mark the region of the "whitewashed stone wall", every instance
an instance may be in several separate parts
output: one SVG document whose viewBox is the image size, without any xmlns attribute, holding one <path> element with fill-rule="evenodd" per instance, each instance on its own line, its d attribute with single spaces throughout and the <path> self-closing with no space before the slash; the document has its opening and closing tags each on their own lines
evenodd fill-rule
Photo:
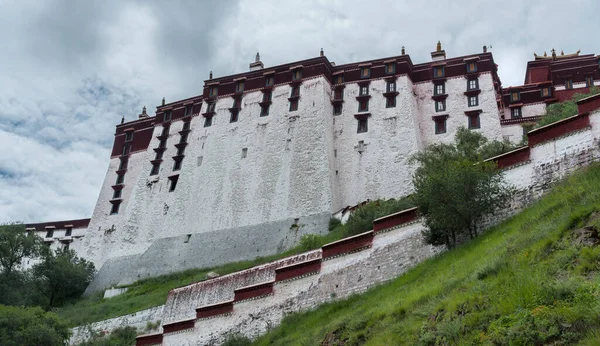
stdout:
<svg viewBox="0 0 600 346">
<path fill-rule="evenodd" d="M 464 93 L 467 89 L 467 78 L 461 77 L 448 78 L 445 83 L 445 90 L 448 95 L 446 99 L 446 111 L 435 112 L 435 102 L 432 98 L 435 85 L 430 81 L 415 84 L 415 92 L 418 100 L 420 134 L 424 145 L 435 143 L 450 143 L 454 141 L 454 135 L 459 127 L 468 127 L 468 117 L 463 112 L 467 111 L 481 109 L 480 118 L 480 129 L 473 129 L 491 140 L 503 138 L 499 120 L 499 113 L 496 101 L 496 94 L 493 83 L 492 75 L 488 73 L 481 73 L 478 78 L 480 91 L 478 106 L 468 107 L 468 98 Z M 440 134 L 435 134 L 435 123 L 431 117 L 440 114 L 449 114 L 446 124 L 446 133 Z"/>
<path fill-rule="evenodd" d="M 534 117 L 544 115 L 546 112 L 546 102 L 539 102 L 537 103 L 526 104 L 521 107 L 522 117 Z M 508 106 L 504 108 L 504 119 L 512 119 L 511 110 Z"/>
<path fill-rule="evenodd" d="M 503 125 L 501 129 L 502 131 L 502 135 L 503 139 L 508 139 L 511 143 L 516 144 L 521 142 L 523 138 L 523 128 L 521 124 L 517 123 L 518 124 Z"/>
<path fill-rule="evenodd" d="M 128 326 L 136 328 L 139 334 L 154 331 L 155 329 L 147 329 L 148 324 L 160 326 L 164 307 L 164 305 L 159 306 L 137 312 L 132 314 L 121 316 L 114 318 L 71 329 L 72 335 L 69 341 L 69 345 L 78 345 L 88 340 L 92 337 L 92 333 L 107 335 L 116 329 Z"/>
</svg>

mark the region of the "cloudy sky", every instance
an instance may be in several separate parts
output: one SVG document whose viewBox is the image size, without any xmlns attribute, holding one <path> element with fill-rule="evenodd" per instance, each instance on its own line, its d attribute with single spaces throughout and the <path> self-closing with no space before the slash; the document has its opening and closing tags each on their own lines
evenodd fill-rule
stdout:
<svg viewBox="0 0 600 346">
<path fill-rule="evenodd" d="M 592 0 L 494 1 L 471 0 L 451 1 L 274 0 L 208 1 L 54 1 L 0 0 L 0 215 L 0 222 L 13 221 L 34 222 L 87 217 L 91 215 L 107 168 L 115 125 L 123 117 L 132 121 L 145 104 L 152 112 L 164 96 L 168 102 L 199 94 L 210 69 L 218 76 L 245 71 L 258 50 L 265 65 L 269 66 L 317 56 L 321 46 L 329 59 L 339 64 L 400 54 L 400 48 L 403 44 L 415 63 L 428 61 L 438 39 L 450 57 L 482 51 L 482 45 L 490 45 L 504 86 L 523 84 L 525 63 L 538 53 L 555 48 L 570 53 L 580 49 L 585 53 L 600 53 L 600 41 L 595 36 L 600 30 L 600 2 Z"/>
</svg>

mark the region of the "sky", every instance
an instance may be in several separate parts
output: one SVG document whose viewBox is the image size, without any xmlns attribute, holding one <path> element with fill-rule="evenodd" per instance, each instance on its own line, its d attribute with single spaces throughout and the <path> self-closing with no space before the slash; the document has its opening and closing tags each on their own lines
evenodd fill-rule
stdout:
<svg viewBox="0 0 600 346">
<path fill-rule="evenodd" d="M 247 71 L 257 51 L 266 67 L 318 56 L 321 47 L 329 59 L 339 64 L 398 55 L 403 45 L 414 63 L 427 62 L 439 39 L 449 57 L 481 52 L 483 45 L 490 45 L 504 87 L 522 84 L 527 60 L 532 60 L 533 54 L 551 50 L 600 54 L 600 40 L 592 35 L 600 32 L 600 2 L 592 0 L 495 1 L 479 0 L 444 1 L 282 0 L 159 1 L 107 0 L 98 1 L 28 0 L 0 0 L 0 208 L 0 222 L 37 222 L 91 217 L 108 165 L 115 127 L 123 116 L 127 121 L 135 119 L 145 104 L 152 115 L 163 97 L 170 102 L 200 94 L 210 71 L 217 77 Z"/>
</svg>

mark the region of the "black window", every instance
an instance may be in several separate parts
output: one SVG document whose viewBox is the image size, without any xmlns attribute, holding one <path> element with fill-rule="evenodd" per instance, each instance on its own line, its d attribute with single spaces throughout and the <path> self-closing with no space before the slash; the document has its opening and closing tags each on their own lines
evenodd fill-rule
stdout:
<svg viewBox="0 0 600 346">
<path fill-rule="evenodd" d="M 333 115 L 338 115 L 342 114 L 342 104 L 340 103 L 336 104 L 334 104 L 333 109 Z"/>
<path fill-rule="evenodd" d="M 435 108 L 436 112 L 446 111 L 446 105 L 445 100 L 441 100 L 443 101 L 436 101 L 435 104 Z"/>
<path fill-rule="evenodd" d="M 180 137 L 180 142 L 178 143 L 185 143 L 187 142 L 188 134 L 186 133 L 182 134 Z"/>
<path fill-rule="evenodd" d="M 169 178 L 170 182 L 169 191 L 170 192 L 174 191 L 177 185 L 178 179 L 179 175 L 172 177 Z"/>
<path fill-rule="evenodd" d="M 230 117 L 230 123 L 233 123 L 238 121 L 239 116 L 239 112 L 237 111 L 232 111 Z"/>
<path fill-rule="evenodd" d="M 121 197 L 121 191 L 122 191 L 120 188 L 119 190 L 115 190 L 113 194 L 113 199 L 117 199 Z"/>
<path fill-rule="evenodd" d="M 468 105 L 469 107 L 478 106 L 478 96 L 476 95 L 472 96 L 469 96 L 468 99 Z"/>
<path fill-rule="evenodd" d="M 134 135 L 133 131 L 130 131 L 126 132 L 125 136 L 125 140 L 126 142 L 134 140 L 133 139 L 133 133 Z"/>
<path fill-rule="evenodd" d="M 386 100 L 386 108 L 391 108 L 396 107 L 396 97 L 387 97 Z"/>
<path fill-rule="evenodd" d="M 515 102 L 520 100 L 520 92 L 516 91 L 512 91 L 514 92 L 511 92 L 510 100 L 511 102 Z"/>
<path fill-rule="evenodd" d="M 177 155 L 180 156 L 184 155 L 185 150 L 185 146 L 181 146 L 183 147 L 179 147 L 177 150 Z"/>
<path fill-rule="evenodd" d="M 243 92 L 244 88 L 244 84 L 246 84 L 242 81 L 236 83 L 236 92 Z"/>
<path fill-rule="evenodd" d="M 118 203 L 113 203 L 112 205 L 110 214 L 118 214 L 119 210 L 119 208 L 120 204 Z"/>
<path fill-rule="evenodd" d="M 157 175 L 159 172 L 160 164 L 158 163 L 154 163 L 152 167 L 152 169 L 150 175 Z"/>
<path fill-rule="evenodd" d="M 337 100 L 343 100 L 343 98 L 344 92 L 343 94 L 343 89 L 335 89 L 334 94 L 334 99 Z"/>
<path fill-rule="evenodd" d="M 344 75 L 342 74 L 340 74 L 335 76 L 335 84 L 340 84 L 344 82 Z"/>
<path fill-rule="evenodd" d="M 189 121 L 187 121 L 183 123 L 183 125 L 182 130 L 185 131 L 190 130 L 190 128 L 191 122 Z"/>
<path fill-rule="evenodd" d="M 445 75 L 445 71 L 444 67 L 434 67 L 433 70 L 433 77 L 436 78 L 444 77 Z"/>
<path fill-rule="evenodd" d="M 274 78 L 272 76 L 268 76 L 266 77 L 265 78 L 265 86 L 272 86 L 274 83 Z"/>
<path fill-rule="evenodd" d="M 261 106 L 261 111 L 260 116 L 262 117 L 267 116 L 269 115 L 269 111 L 270 105 L 268 104 L 264 104 L 266 105 Z"/>
<path fill-rule="evenodd" d="M 386 87 L 387 92 L 395 92 L 396 90 L 396 82 L 394 81 L 388 81 Z"/>
<path fill-rule="evenodd" d="M 478 79 L 469 79 L 468 81 L 467 90 L 475 90 L 479 89 L 478 83 Z"/>
<path fill-rule="evenodd" d="M 124 174 L 118 174 L 117 177 L 116 183 L 117 185 L 122 184 L 123 184 L 124 178 Z"/>
<path fill-rule="evenodd" d="M 204 127 L 210 127 L 212 124 L 212 116 L 208 116 L 210 117 L 205 117 Z"/>
<path fill-rule="evenodd" d="M 123 160 L 120 162 L 119 169 L 120 170 L 128 169 L 127 168 L 128 160 Z"/>
<path fill-rule="evenodd" d="M 173 168 L 173 171 L 177 171 L 181 169 L 182 164 L 182 160 L 180 159 L 176 160 L 175 160 Z"/>
<path fill-rule="evenodd" d="M 263 102 L 268 102 L 272 100 L 272 93 L 270 92 L 266 92 L 264 93 L 263 94 Z"/>
<path fill-rule="evenodd" d="M 166 146 L 166 141 L 167 143 L 166 139 L 162 139 L 159 143 L 159 148 L 165 148 Z"/>
<path fill-rule="evenodd" d="M 296 97 L 300 96 L 300 88 L 297 86 L 293 87 L 292 86 L 291 93 L 291 97 Z"/>
<path fill-rule="evenodd" d="M 126 144 L 126 146 L 125 144 L 122 150 L 122 155 L 126 155 L 130 153 L 131 149 L 131 145 L 130 144 Z"/>
<path fill-rule="evenodd" d="M 192 114 L 193 110 L 193 105 L 186 105 L 184 111 L 184 116 L 190 116 Z"/>
<path fill-rule="evenodd" d="M 370 76 L 370 68 L 368 67 L 363 67 L 360 69 L 361 73 L 361 78 L 369 78 Z"/>
<path fill-rule="evenodd" d="M 445 83 L 436 83 L 434 86 L 434 95 L 441 95 L 445 94 Z"/>
<path fill-rule="evenodd" d="M 468 63 L 467 64 L 467 72 L 476 72 L 477 70 L 477 63 L 475 62 L 470 62 Z"/>
<path fill-rule="evenodd" d="M 214 97 L 217 96 L 218 91 L 218 87 L 216 86 L 211 86 L 209 89 L 209 95 L 210 97 Z"/>
<path fill-rule="evenodd" d="M 573 84 L 572 80 L 566 80 L 565 83 L 565 88 L 567 89 L 571 89 L 573 88 Z"/>
<path fill-rule="evenodd" d="M 156 153 L 155 160 L 159 160 L 162 159 L 163 153 L 163 151 L 157 151 Z"/>
<path fill-rule="evenodd" d="M 395 73 L 396 68 L 396 64 L 394 63 L 389 63 L 385 65 L 385 73 L 387 74 L 391 74 Z"/>
<path fill-rule="evenodd" d="M 368 119 L 364 118 L 366 119 L 359 119 L 358 122 L 357 133 L 363 133 L 368 131 Z"/>
<path fill-rule="evenodd" d="M 520 118 L 522 115 L 521 109 L 520 107 L 516 107 L 511 109 L 511 114 L 512 118 Z"/>
<path fill-rule="evenodd" d="M 215 110 L 216 103 L 208 103 L 207 106 L 207 113 L 211 113 L 216 111 Z"/>
<path fill-rule="evenodd" d="M 445 118 L 443 119 L 436 119 L 435 122 L 435 134 L 441 134 L 446 133 L 446 120 Z"/>
<path fill-rule="evenodd" d="M 480 123 L 479 114 L 475 114 L 477 115 L 470 115 L 468 118 L 468 128 L 471 129 L 479 129 L 480 127 Z"/>
<path fill-rule="evenodd" d="M 52 229 L 48 229 L 47 231 L 46 238 L 50 238 L 54 236 L 53 235 L 54 230 Z"/>
<path fill-rule="evenodd" d="M 360 96 L 364 96 L 369 94 L 369 89 L 368 85 L 361 85 L 359 90 L 359 94 Z"/>
<path fill-rule="evenodd" d="M 66 236 L 71 236 L 72 234 L 72 228 L 70 227 L 68 228 L 66 228 L 65 235 Z"/>
<path fill-rule="evenodd" d="M 293 71 L 293 80 L 300 80 L 302 77 L 302 70 L 298 69 L 297 69 Z"/>
<path fill-rule="evenodd" d="M 589 87 L 594 86 L 594 80 L 592 76 L 588 76 L 587 78 L 586 76 L 586 86 Z"/>
<path fill-rule="evenodd" d="M 363 100 L 359 102 L 359 106 L 358 111 L 360 112 L 364 112 L 368 111 L 369 105 L 369 104 L 368 100 Z"/>
<path fill-rule="evenodd" d="M 171 112 L 170 110 L 166 110 L 165 112 L 164 110 L 163 117 L 163 122 L 170 121 L 171 119 Z"/>
<path fill-rule="evenodd" d="M 298 100 L 296 99 L 290 101 L 289 112 L 298 110 Z"/>
</svg>

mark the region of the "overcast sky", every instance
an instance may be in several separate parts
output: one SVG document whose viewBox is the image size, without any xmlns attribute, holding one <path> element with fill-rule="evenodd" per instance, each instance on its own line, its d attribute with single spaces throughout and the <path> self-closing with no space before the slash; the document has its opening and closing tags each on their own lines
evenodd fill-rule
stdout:
<svg viewBox="0 0 600 346">
<path fill-rule="evenodd" d="M 258 50 L 266 67 L 317 56 L 321 47 L 329 59 L 339 64 L 400 54 L 403 44 L 414 63 L 426 62 L 439 39 L 449 57 L 480 52 L 483 45 L 490 45 L 504 86 L 523 84 L 525 63 L 533 58 L 533 52 L 540 54 L 553 48 L 569 53 L 581 49 L 583 53 L 600 53 L 599 30 L 600 2 L 592 0 L 494 1 L 469 0 L 453 1 L 352 1 L 348 0 L 300 1 L 126 1 L 50 1 L 0 0 L 0 222 L 13 221 L 38 222 L 91 216 L 107 169 L 115 126 L 123 116 L 132 121 L 145 105 L 152 114 L 163 96 L 169 102 L 199 94 L 211 69 L 216 77 L 246 71 Z"/>
</svg>

